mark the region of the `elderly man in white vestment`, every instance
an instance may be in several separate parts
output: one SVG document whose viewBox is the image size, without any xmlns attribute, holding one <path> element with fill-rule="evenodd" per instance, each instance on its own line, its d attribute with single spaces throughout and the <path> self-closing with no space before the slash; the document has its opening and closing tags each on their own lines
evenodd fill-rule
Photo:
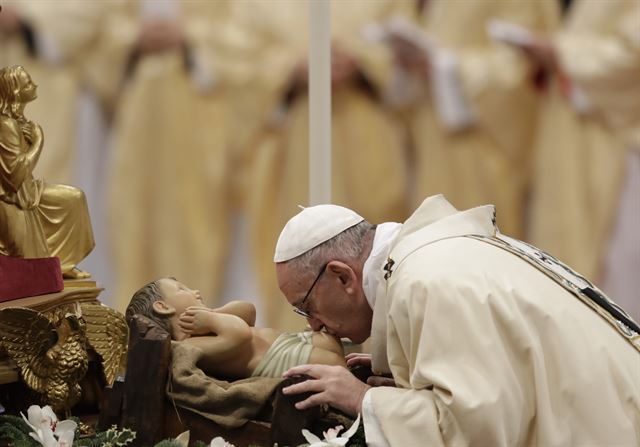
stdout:
<svg viewBox="0 0 640 447">
<path fill-rule="evenodd" d="M 352 415 L 362 412 L 367 444 L 401 446 L 570 446 L 639 446 L 640 436 L 640 327 L 620 308 L 587 281 L 544 252 L 498 233 L 493 206 L 483 206 L 464 211 L 458 211 L 441 196 L 428 197 L 406 222 L 371 225 L 353 211 L 330 204 L 303 209 L 286 224 L 277 243 L 275 258 L 279 287 L 296 312 L 305 316 L 312 328 L 360 343 L 372 336 L 372 357 L 357 355 L 349 359 L 348 364 L 369 363 L 376 373 L 391 373 L 394 382 L 379 386 L 381 378 L 362 384 L 343 367 L 308 365 L 293 368 L 284 375 L 307 374 L 312 378 L 284 389 L 287 395 L 310 391 L 314 394 L 296 405 L 300 409 L 327 403 Z"/>
</svg>

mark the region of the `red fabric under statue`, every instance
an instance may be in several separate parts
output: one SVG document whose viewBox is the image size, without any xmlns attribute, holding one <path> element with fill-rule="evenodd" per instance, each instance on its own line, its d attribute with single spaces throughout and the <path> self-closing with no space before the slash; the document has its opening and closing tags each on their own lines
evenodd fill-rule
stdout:
<svg viewBox="0 0 640 447">
<path fill-rule="evenodd" d="M 33 258 L 27 259 L 0 255 L 0 302 L 26 297 L 58 292 L 64 289 L 60 261 L 57 257 L 41 258 Z"/>
</svg>

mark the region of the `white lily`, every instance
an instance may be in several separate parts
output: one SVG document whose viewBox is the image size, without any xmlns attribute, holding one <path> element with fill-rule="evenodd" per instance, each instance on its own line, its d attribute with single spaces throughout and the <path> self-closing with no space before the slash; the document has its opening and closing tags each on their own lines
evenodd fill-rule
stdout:
<svg viewBox="0 0 640 447">
<path fill-rule="evenodd" d="M 73 421 L 69 420 L 59 421 L 49 405 L 42 408 L 36 405 L 32 405 L 27 409 L 28 418 L 21 413 L 22 418 L 34 431 L 28 434 L 44 447 L 72 447 L 75 431 L 78 425 Z"/>
<path fill-rule="evenodd" d="M 343 428 L 342 424 L 323 432 L 324 439 L 322 440 L 317 436 L 305 429 L 302 430 L 302 434 L 309 444 L 309 447 L 328 447 L 345 446 L 348 441 L 357 431 L 360 421 L 360 414 L 359 414 L 351 427 L 340 436 L 338 436 L 339 433 Z"/>
<path fill-rule="evenodd" d="M 189 442 L 190 438 L 190 431 L 186 430 L 188 431 L 183 432 L 176 437 L 175 440 L 181 447 L 188 447 Z"/>
<path fill-rule="evenodd" d="M 71 420 L 65 420 L 58 422 L 54 430 L 54 434 L 57 438 L 57 444 L 52 445 L 55 447 L 72 447 L 77 426 L 77 423 Z"/>
<path fill-rule="evenodd" d="M 222 437 L 216 437 L 212 439 L 210 443 L 210 447 L 235 447 L 234 445 L 228 442 Z"/>
</svg>

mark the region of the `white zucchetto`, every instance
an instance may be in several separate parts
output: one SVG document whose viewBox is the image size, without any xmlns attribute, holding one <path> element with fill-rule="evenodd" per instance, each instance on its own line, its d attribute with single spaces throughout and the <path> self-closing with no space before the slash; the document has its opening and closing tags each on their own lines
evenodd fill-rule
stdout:
<svg viewBox="0 0 640 447">
<path fill-rule="evenodd" d="M 325 204 L 304 208 L 287 222 L 278 239 L 275 251 L 274 262 L 278 263 L 288 261 L 304 253 L 363 221 L 363 217 L 349 209 L 338 205 Z"/>
</svg>

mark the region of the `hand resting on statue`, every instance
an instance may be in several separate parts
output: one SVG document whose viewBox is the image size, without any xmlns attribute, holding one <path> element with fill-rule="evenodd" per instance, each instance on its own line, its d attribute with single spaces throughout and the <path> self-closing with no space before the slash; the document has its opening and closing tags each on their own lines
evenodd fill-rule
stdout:
<svg viewBox="0 0 640 447">
<path fill-rule="evenodd" d="M 363 366 L 372 369 L 372 365 L 371 354 L 365 353 L 351 353 L 346 356 L 346 361 L 347 367 L 352 368 L 359 366 Z M 374 387 L 381 386 L 386 386 L 395 387 L 396 385 L 394 380 L 390 377 L 382 375 L 375 375 L 375 371 L 373 375 L 369 376 L 366 381 L 367 384 Z"/>
</svg>

